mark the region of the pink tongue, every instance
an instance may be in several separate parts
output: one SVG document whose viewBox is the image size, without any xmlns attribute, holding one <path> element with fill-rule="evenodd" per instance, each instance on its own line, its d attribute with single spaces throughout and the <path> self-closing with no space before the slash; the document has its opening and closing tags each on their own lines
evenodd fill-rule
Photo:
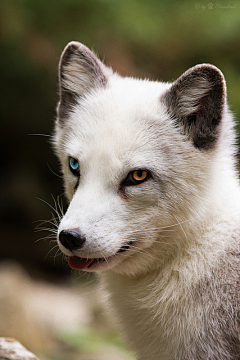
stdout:
<svg viewBox="0 0 240 360">
<path fill-rule="evenodd" d="M 70 256 L 68 259 L 68 263 L 69 265 L 72 269 L 81 270 L 85 269 L 94 259 L 90 259 L 82 258 L 74 256 Z"/>
</svg>

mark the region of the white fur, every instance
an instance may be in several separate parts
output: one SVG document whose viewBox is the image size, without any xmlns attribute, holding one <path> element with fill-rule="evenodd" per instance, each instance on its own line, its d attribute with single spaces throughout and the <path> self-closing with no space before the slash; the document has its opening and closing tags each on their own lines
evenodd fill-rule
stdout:
<svg viewBox="0 0 240 360">
<path fill-rule="evenodd" d="M 81 97 L 63 126 L 59 123 L 56 128 L 55 145 L 62 164 L 67 196 L 71 202 L 68 209 L 59 226 L 59 230 L 80 228 L 86 237 L 86 242 L 82 248 L 72 253 L 59 244 L 64 254 L 90 258 L 111 258 L 93 269 L 100 272 L 103 285 L 107 290 L 109 298 L 124 329 L 127 339 L 138 355 L 138 360 L 155 360 L 192 359 L 187 350 L 204 330 L 204 319 L 201 304 L 195 301 L 193 289 L 202 278 L 211 274 L 211 270 L 232 244 L 232 234 L 239 225 L 240 215 L 240 194 L 233 153 L 232 118 L 225 103 L 220 138 L 215 148 L 208 151 L 198 151 L 190 141 L 183 141 L 183 135 L 171 124 L 165 105 L 159 101 L 161 96 L 170 88 L 171 84 L 124 78 L 114 74 L 109 77 L 107 87 L 97 88 Z M 133 169 L 149 169 L 154 177 L 141 185 L 125 188 L 128 199 L 123 199 L 119 193 L 119 185 Z M 81 177 L 78 187 L 75 191 L 76 179 L 69 170 L 68 163 L 69 155 L 79 160 Z M 79 70 L 77 80 L 82 80 L 70 88 L 75 91 L 85 81 Z M 125 252 L 117 254 L 118 250 L 131 240 L 134 245 Z M 193 97 L 188 109 L 195 106 Z M 200 86 L 200 92 L 205 93 L 205 86 Z M 189 96 L 182 100 L 187 103 Z"/>
</svg>

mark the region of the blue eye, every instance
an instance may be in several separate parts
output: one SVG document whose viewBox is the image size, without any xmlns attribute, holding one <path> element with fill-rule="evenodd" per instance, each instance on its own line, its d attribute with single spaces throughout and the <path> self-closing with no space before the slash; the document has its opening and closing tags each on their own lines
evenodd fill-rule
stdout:
<svg viewBox="0 0 240 360">
<path fill-rule="evenodd" d="M 74 175 L 79 175 L 79 163 L 75 158 L 71 157 L 70 156 L 69 163 L 69 167 L 71 171 Z"/>
</svg>

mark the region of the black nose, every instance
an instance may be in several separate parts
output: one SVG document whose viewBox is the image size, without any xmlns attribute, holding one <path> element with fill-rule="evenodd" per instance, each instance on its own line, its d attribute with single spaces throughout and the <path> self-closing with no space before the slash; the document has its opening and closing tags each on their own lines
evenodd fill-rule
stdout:
<svg viewBox="0 0 240 360">
<path fill-rule="evenodd" d="M 71 251 L 76 250 L 82 247 L 86 240 L 86 238 L 82 235 L 78 229 L 74 230 L 62 230 L 59 235 L 59 240 L 63 246 L 67 249 Z"/>
</svg>

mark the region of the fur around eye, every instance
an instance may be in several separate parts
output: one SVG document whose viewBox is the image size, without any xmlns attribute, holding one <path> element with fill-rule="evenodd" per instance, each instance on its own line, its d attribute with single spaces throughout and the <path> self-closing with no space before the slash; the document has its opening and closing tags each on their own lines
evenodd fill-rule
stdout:
<svg viewBox="0 0 240 360">
<path fill-rule="evenodd" d="M 75 176 L 79 176 L 80 169 L 78 160 L 72 157 L 69 157 L 69 166 L 70 170 Z"/>
<path fill-rule="evenodd" d="M 138 169 L 140 170 L 134 170 L 129 173 L 127 177 L 124 181 L 122 185 L 125 186 L 131 186 L 140 184 L 148 180 L 151 176 L 150 172 L 149 172 L 146 170 Z"/>
</svg>

